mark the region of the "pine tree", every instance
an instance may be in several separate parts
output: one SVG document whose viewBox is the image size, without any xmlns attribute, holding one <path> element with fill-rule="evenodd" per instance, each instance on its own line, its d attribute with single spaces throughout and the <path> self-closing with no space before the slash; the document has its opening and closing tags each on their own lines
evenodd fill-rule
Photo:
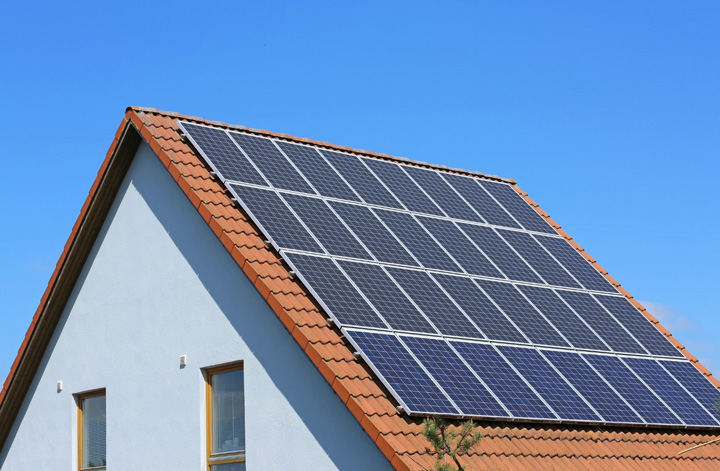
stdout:
<svg viewBox="0 0 720 471">
<path fill-rule="evenodd" d="M 436 457 L 437 460 L 435 464 L 434 471 L 466 471 L 459 461 L 459 457 L 466 454 L 479 443 L 482 437 L 482 432 L 475 430 L 476 428 L 472 420 L 461 423 L 459 431 L 453 430 L 449 430 L 449 426 L 448 422 L 440 418 L 428 418 L 423 423 L 423 435 L 431 445 L 432 449 L 426 447 L 425 452 Z M 447 458 L 452 459 L 456 466 L 447 463 Z"/>
</svg>

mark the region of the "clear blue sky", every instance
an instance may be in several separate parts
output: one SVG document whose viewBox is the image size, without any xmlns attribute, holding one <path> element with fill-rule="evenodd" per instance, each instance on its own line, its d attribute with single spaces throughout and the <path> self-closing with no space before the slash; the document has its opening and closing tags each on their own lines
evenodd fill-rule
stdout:
<svg viewBox="0 0 720 471">
<path fill-rule="evenodd" d="M 50 3 L 9 2 L 4 6 L 0 26 L 0 156 L 5 173 L 0 190 L 3 222 L 0 243 L 0 378 L 6 375 L 101 162 L 128 105 L 148 106 L 513 178 L 638 299 L 647 303 L 653 313 L 715 373 L 720 374 L 718 275 L 720 108 L 720 2 L 710 1 L 521 2 L 263 2 L 174 2 Z"/>
</svg>

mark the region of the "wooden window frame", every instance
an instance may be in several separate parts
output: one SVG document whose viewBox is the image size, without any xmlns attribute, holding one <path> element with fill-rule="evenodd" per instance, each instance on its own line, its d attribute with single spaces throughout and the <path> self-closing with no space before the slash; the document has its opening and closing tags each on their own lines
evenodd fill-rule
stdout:
<svg viewBox="0 0 720 471">
<path fill-rule="evenodd" d="M 102 389 L 95 390 L 76 395 L 77 401 L 77 412 L 78 410 L 77 423 L 78 438 L 77 449 L 78 471 L 85 471 L 89 470 L 96 471 L 102 471 L 107 469 L 107 465 L 98 467 L 86 468 L 82 468 L 83 436 L 83 400 L 102 396 L 106 396 L 106 391 L 103 387 Z"/>
<path fill-rule="evenodd" d="M 209 471 L 211 465 L 218 465 L 245 462 L 246 449 L 240 452 L 217 453 L 211 463 L 212 451 L 212 442 L 213 438 L 212 425 L 212 377 L 219 374 L 242 370 L 244 370 L 244 366 L 242 361 L 231 363 L 205 369 L 206 393 L 206 451 L 207 465 L 206 469 Z M 223 455 L 227 455 L 227 459 L 220 459 Z"/>
</svg>

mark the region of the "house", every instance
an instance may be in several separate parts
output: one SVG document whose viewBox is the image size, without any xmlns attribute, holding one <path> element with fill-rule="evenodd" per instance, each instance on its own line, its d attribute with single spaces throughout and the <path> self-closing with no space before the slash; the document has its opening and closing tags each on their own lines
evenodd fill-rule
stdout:
<svg viewBox="0 0 720 471">
<path fill-rule="evenodd" d="M 368 352 L 358 355 L 362 336 L 340 329 L 335 315 L 329 316 L 326 300 L 309 292 L 315 285 L 291 267 L 202 155 L 189 127 L 197 125 L 314 146 L 322 149 L 494 181 L 499 179 L 281 135 L 149 109 L 129 107 L 58 263 L 0 395 L 0 470 L 134 469 L 213 470 L 275 469 L 414 470 L 432 468 L 434 460 L 424 452 L 427 443 L 421 434 L 423 417 L 403 408 L 392 385 Z M 600 421 L 487 419 L 475 420 L 485 436 L 476 450 L 461 461 L 473 470 L 720 469 L 720 447 L 709 445 L 678 455 L 680 451 L 719 437 L 717 426 L 693 427 L 679 418 L 676 426 L 604 424 Z M 684 361 L 688 360 L 717 388 L 720 384 L 690 353 L 513 183 L 512 188 L 615 287 L 666 337 Z M 712 414 L 695 403 L 693 413 Z M 672 383 L 678 394 L 687 390 Z"/>
</svg>

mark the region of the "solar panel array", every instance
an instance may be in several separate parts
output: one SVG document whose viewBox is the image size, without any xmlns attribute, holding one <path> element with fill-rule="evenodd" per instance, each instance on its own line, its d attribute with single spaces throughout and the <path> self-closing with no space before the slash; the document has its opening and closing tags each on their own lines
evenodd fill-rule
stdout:
<svg viewBox="0 0 720 471">
<path fill-rule="evenodd" d="M 235 131 L 182 122 L 181 128 L 268 239 L 359 352 L 408 414 L 550 421 L 701 427 L 720 427 L 720 416 L 715 406 L 720 392 L 623 296 L 565 240 L 507 183 L 362 156 Z"/>
</svg>

